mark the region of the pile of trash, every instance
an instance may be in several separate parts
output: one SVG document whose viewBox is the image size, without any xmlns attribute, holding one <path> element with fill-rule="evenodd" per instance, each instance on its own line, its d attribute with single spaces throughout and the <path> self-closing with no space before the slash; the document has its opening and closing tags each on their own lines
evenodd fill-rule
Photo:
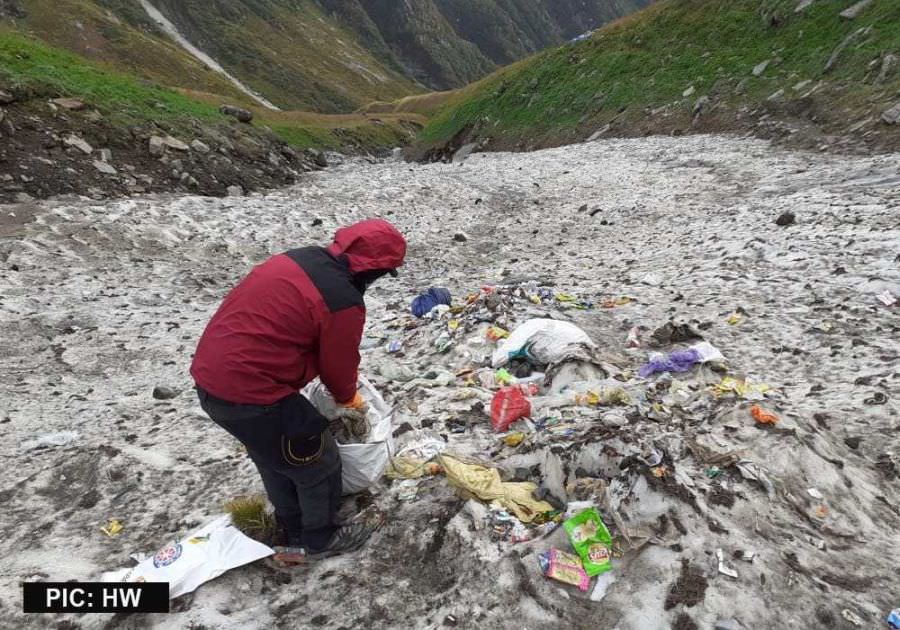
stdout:
<svg viewBox="0 0 900 630">
<path fill-rule="evenodd" d="M 779 389 L 752 376 L 732 373 L 722 352 L 690 325 L 667 322 L 648 335 L 638 326 L 623 334 L 620 348 L 601 348 L 568 315 L 627 307 L 633 300 L 627 296 L 588 297 L 562 293 L 532 280 L 485 287 L 457 299 L 438 286 L 414 298 L 409 313 L 385 317 L 364 344 L 366 362 L 381 376 L 380 387 L 394 397 L 396 452 L 385 471 L 402 502 L 422 500 L 421 490 L 442 475 L 461 497 L 487 505 L 483 524 L 493 542 L 545 544 L 538 557 L 543 575 L 587 591 L 592 578 L 598 577 L 590 597 L 599 601 L 613 580 L 615 564 L 629 552 L 665 539 L 628 520 L 629 504 L 642 489 L 650 487 L 689 503 L 715 526 L 716 520 L 707 506 L 709 502 L 734 500 L 735 491 L 755 491 L 773 499 L 777 488 L 764 462 L 748 460 L 741 452 L 730 449 L 708 422 L 712 419 L 778 432 Z M 737 575 L 724 558 L 718 564 L 723 576 Z M 810 513 L 827 520 L 827 508 L 810 507 Z"/>
</svg>

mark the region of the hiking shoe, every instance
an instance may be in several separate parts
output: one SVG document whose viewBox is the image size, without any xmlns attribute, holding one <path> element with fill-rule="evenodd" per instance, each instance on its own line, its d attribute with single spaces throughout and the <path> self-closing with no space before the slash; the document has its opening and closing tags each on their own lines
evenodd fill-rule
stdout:
<svg viewBox="0 0 900 630">
<path fill-rule="evenodd" d="M 374 511 L 362 512 L 353 522 L 344 525 L 337 530 L 326 547 L 321 550 L 307 550 L 309 559 L 316 559 L 329 557 L 355 551 L 362 547 L 368 540 L 384 523 L 384 517 L 380 512 Z"/>
</svg>

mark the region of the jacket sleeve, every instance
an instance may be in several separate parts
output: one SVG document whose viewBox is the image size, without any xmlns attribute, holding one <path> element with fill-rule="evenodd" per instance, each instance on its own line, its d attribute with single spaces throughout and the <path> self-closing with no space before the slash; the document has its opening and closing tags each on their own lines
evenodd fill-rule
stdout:
<svg viewBox="0 0 900 630">
<path fill-rule="evenodd" d="M 330 318 L 323 326 L 319 340 L 318 359 L 320 379 L 338 403 L 345 403 L 353 399 L 357 392 L 358 370 L 360 362 L 359 348 L 365 323 L 365 309 L 359 305 L 332 313 Z"/>
</svg>

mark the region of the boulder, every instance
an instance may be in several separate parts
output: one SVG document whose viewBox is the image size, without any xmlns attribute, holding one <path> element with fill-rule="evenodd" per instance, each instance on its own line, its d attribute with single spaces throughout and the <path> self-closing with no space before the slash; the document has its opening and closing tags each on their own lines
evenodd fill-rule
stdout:
<svg viewBox="0 0 900 630">
<path fill-rule="evenodd" d="M 776 225 L 782 227 L 786 227 L 792 225 L 796 223 L 796 215 L 792 212 L 788 211 L 781 214 L 776 220 Z"/>
<path fill-rule="evenodd" d="M 897 103 L 895 106 L 889 109 L 882 114 L 882 121 L 887 124 L 894 125 L 900 124 L 900 103 Z"/>
<path fill-rule="evenodd" d="M 164 155 L 166 148 L 166 146 L 163 138 L 158 136 L 152 136 L 149 140 L 148 148 L 150 155 L 156 157 L 160 157 Z"/>
<path fill-rule="evenodd" d="M 103 148 L 105 149 L 100 149 L 99 153 L 100 159 L 104 162 L 110 162 L 112 158 L 112 151 L 107 148 Z"/>
<path fill-rule="evenodd" d="M 98 160 L 93 162 L 94 168 L 98 171 L 105 174 L 110 175 L 117 175 L 117 170 L 107 162 Z"/>
<path fill-rule="evenodd" d="M 0 104 L 6 105 L 15 102 L 15 97 L 11 93 L 1 90 L 0 91 Z"/>
<path fill-rule="evenodd" d="M 694 86 L 691 86 L 684 90 L 683 95 L 684 98 L 688 98 L 694 94 L 696 90 Z"/>
<path fill-rule="evenodd" d="M 78 136 L 70 133 L 63 141 L 66 146 L 76 148 L 85 154 L 90 155 L 93 151 L 92 146 L 87 142 Z"/>
<path fill-rule="evenodd" d="M 232 197 L 240 197 L 244 195 L 244 191 L 242 187 L 238 185 L 231 185 L 233 186 L 228 186 L 226 190 L 227 196 Z"/>
<path fill-rule="evenodd" d="M 222 105 L 220 108 L 220 112 L 224 115 L 232 117 L 243 123 L 251 123 L 254 117 L 253 113 L 248 110 L 229 105 Z"/>
<path fill-rule="evenodd" d="M 704 95 L 697 99 L 694 105 L 693 110 L 693 116 L 697 117 L 701 115 L 708 110 L 711 101 L 708 96 Z"/>
<path fill-rule="evenodd" d="M 152 398 L 159 400 L 169 400 L 174 398 L 178 396 L 179 392 L 171 387 L 165 386 L 155 386 L 152 392 Z"/>
<path fill-rule="evenodd" d="M 452 159 L 452 162 L 456 164 L 462 164 L 474 151 L 478 147 L 478 143 L 467 143 L 454 152 Z"/>
<path fill-rule="evenodd" d="M 167 136 L 162 138 L 163 144 L 167 147 L 177 151 L 181 151 L 184 152 L 190 149 L 189 145 L 182 141 L 178 139 L 171 136 Z"/>
<path fill-rule="evenodd" d="M 611 128 L 611 124 L 606 124 L 601 128 L 594 132 L 587 140 L 589 142 L 593 142 L 599 139 L 604 135 L 609 132 Z"/>
<path fill-rule="evenodd" d="M 192 141 L 190 147 L 195 151 L 202 154 L 206 154 L 210 152 L 210 147 L 200 140 L 196 139 Z"/>
<path fill-rule="evenodd" d="M 814 0 L 801 0 L 797 6 L 794 11 L 796 13 L 800 13 L 806 9 L 813 4 Z"/>
</svg>

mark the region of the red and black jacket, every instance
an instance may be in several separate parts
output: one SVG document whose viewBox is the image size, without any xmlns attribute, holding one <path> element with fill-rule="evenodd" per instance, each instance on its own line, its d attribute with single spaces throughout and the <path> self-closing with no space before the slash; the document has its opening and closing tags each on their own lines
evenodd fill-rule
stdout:
<svg viewBox="0 0 900 630">
<path fill-rule="evenodd" d="M 255 268 L 227 297 L 208 325 L 199 343 L 191 369 L 196 384 L 214 397 L 237 404 L 270 405 L 296 392 L 318 376 L 338 402 L 350 401 L 356 393 L 360 358 L 359 348 L 365 321 L 365 307 L 362 294 L 352 276 L 365 272 L 395 269 L 402 265 L 406 251 L 405 239 L 389 222 L 374 218 L 339 230 L 330 248 L 306 247 L 275 256 Z"/>
</svg>

